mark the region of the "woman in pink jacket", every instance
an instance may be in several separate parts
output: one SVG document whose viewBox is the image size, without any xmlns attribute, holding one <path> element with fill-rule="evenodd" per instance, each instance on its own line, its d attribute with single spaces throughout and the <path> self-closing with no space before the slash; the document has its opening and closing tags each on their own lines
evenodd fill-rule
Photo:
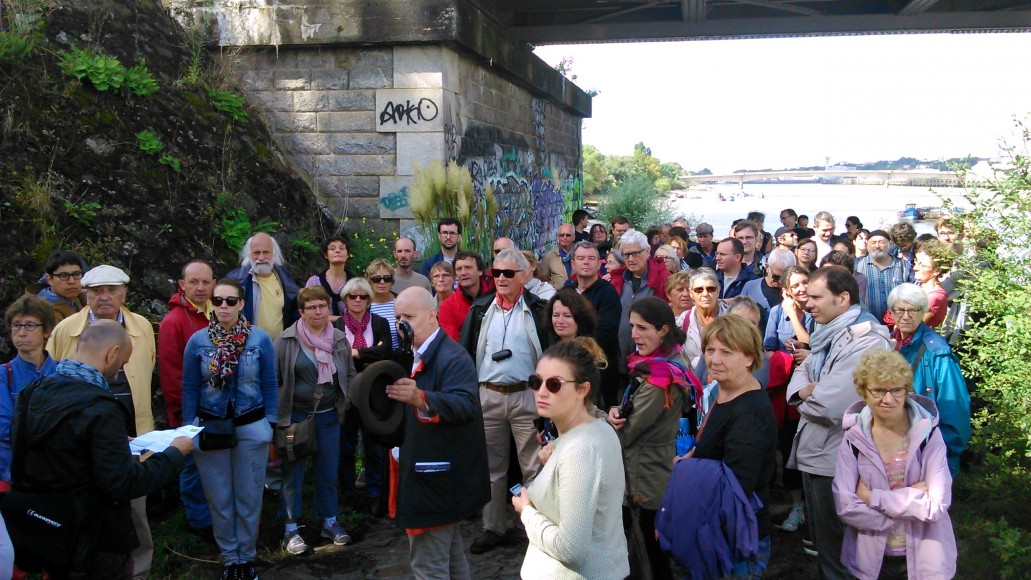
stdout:
<svg viewBox="0 0 1031 580">
<path fill-rule="evenodd" d="M 938 411 L 930 399 L 911 393 L 912 370 L 903 357 L 894 351 L 870 351 L 860 361 L 854 374 L 856 388 L 862 398 L 847 409 L 843 418 L 844 437 L 839 451 L 833 488 L 838 516 L 847 525 L 841 554 L 842 562 L 858 579 L 947 579 L 954 577 L 957 551 L 948 508 L 951 502 L 951 477 L 947 462 L 947 450 L 938 426 Z"/>
</svg>

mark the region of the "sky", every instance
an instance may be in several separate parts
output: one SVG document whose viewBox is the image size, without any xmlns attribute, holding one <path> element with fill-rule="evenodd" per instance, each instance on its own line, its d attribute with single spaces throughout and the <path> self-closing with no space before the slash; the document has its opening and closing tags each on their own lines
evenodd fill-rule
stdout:
<svg viewBox="0 0 1031 580">
<path fill-rule="evenodd" d="M 1012 139 L 1015 115 L 1024 118 L 1031 112 L 1031 80 L 1025 59 L 1031 52 L 1031 34 L 930 34 L 541 46 L 534 53 L 553 66 L 564 57 L 573 57 L 571 72 L 582 89 L 600 91 L 593 101 L 593 116 L 584 122 L 583 141 L 607 154 L 630 155 L 635 143 L 643 141 L 662 162 L 677 161 L 687 170 L 710 169 L 716 173 L 747 169 L 822 166 L 828 156 L 832 163 L 853 163 L 910 157 L 933 160 L 963 156 L 997 157 L 1000 139 Z"/>
</svg>

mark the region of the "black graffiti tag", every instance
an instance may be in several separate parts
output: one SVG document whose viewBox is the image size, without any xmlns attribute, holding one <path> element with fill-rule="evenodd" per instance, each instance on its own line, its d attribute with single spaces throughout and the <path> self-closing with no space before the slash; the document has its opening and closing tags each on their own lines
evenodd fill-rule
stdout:
<svg viewBox="0 0 1031 580">
<path fill-rule="evenodd" d="M 439 112 L 437 104 L 429 98 L 422 98 L 418 101 L 413 103 L 410 99 L 403 103 L 399 102 L 396 104 L 392 101 L 388 101 L 380 113 L 379 118 L 380 126 L 388 123 L 397 124 L 416 125 L 421 121 L 427 122 L 432 121 L 438 116 Z"/>
</svg>

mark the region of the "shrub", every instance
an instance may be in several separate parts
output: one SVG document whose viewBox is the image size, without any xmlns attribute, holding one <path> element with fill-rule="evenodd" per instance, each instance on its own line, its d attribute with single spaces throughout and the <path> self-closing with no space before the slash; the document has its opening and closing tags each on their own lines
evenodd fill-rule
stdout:
<svg viewBox="0 0 1031 580">
<path fill-rule="evenodd" d="M 667 197 L 656 190 L 654 182 L 645 177 L 631 177 L 614 187 L 611 192 L 604 196 L 599 210 L 599 219 L 606 223 L 610 223 L 612 218 L 617 215 L 625 216 L 633 228 L 642 231 L 650 225 L 660 224 L 671 221 L 673 212 Z"/>
<path fill-rule="evenodd" d="M 485 256 L 490 255 L 495 235 L 493 224 L 498 210 L 497 202 L 491 186 L 487 185 L 482 194 L 476 194 L 469 169 L 451 160 L 446 166 L 434 163 L 415 169 L 415 182 L 409 191 L 409 203 L 412 213 L 422 229 L 423 235 L 428 244 L 423 250 L 423 256 L 429 256 L 439 251 L 439 242 L 436 233 L 436 224 L 440 219 L 448 217 L 456 218 L 462 225 L 462 248 L 477 252 Z"/>
<path fill-rule="evenodd" d="M 116 58 L 100 55 L 90 49 L 80 49 L 72 46 L 72 50 L 60 52 L 60 66 L 66 74 L 80 80 L 87 79 L 97 90 L 102 91 L 123 89 L 127 92 L 141 96 L 146 96 L 157 92 L 159 86 L 150 73 L 145 63 L 140 63 L 130 69 L 125 68 Z"/>
<path fill-rule="evenodd" d="M 181 163 L 179 159 L 173 155 L 165 154 L 159 160 L 160 164 L 168 166 L 176 172 L 178 173 L 181 169 Z"/>
<path fill-rule="evenodd" d="M 208 93 L 215 107 L 228 115 L 238 122 L 245 123 L 250 122 L 245 107 L 245 98 L 230 91 L 214 88 L 209 88 Z"/>
<path fill-rule="evenodd" d="M 163 144 L 158 136 L 154 133 L 148 130 L 144 130 L 136 134 L 137 140 L 137 145 L 140 150 L 150 155 L 155 155 L 163 149 Z"/>
</svg>

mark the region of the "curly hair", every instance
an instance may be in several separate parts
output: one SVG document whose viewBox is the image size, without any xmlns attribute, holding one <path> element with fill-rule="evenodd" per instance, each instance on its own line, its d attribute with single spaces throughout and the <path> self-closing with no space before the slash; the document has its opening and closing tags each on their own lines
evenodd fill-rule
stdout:
<svg viewBox="0 0 1031 580">
<path fill-rule="evenodd" d="M 543 324 L 547 329 L 552 327 L 551 321 L 554 305 L 557 301 L 569 309 L 577 326 L 577 336 L 592 336 L 595 332 L 597 321 L 597 316 L 593 305 L 573 287 L 560 288 L 548 302 L 541 315 Z"/>
<path fill-rule="evenodd" d="M 865 397 L 868 390 L 875 387 L 912 386 L 913 372 L 911 366 L 902 355 L 893 350 L 874 350 L 863 354 L 853 374 L 855 387 L 860 396 Z"/>
</svg>

